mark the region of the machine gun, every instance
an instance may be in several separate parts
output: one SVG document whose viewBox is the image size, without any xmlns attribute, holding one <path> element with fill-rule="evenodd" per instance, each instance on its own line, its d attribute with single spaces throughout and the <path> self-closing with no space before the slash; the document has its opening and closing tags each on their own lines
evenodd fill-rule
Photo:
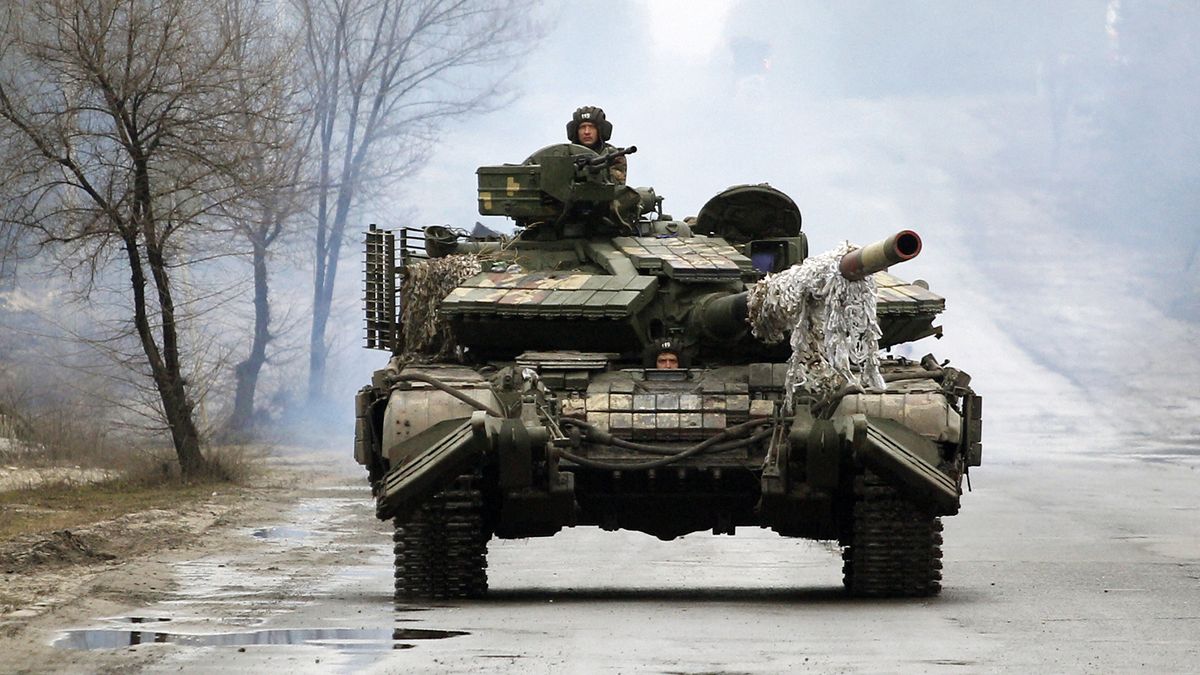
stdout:
<svg viewBox="0 0 1200 675">
<path fill-rule="evenodd" d="M 585 155 L 579 155 L 575 156 L 574 161 L 577 169 L 588 168 L 607 167 L 611 166 L 619 158 L 637 152 L 637 146 L 630 146 L 626 148 L 618 148 L 612 151 L 607 151 L 594 157 L 589 157 Z"/>
</svg>

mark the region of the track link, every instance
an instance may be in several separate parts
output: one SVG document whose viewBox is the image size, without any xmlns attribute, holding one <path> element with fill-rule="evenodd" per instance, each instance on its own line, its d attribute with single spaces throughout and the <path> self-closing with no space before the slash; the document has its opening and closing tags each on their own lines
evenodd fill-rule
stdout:
<svg viewBox="0 0 1200 675">
<path fill-rule="evenodd" d="M 873 473 L 867 472 L 856 480 L 853 531 L 851 542 L 843 551 L 844 584 L 850 595 L 862 597 L 923 597 L 937 595 L 941 590 L 942 526 L 940 519 L 921 508 Z"/>
<path fill-rule="evenodd" d="M 483 527 L 482 516 L 482 496 L 470 477 L 462 477 L 449 488 L 437 494 L 405 521 L 394 520 L 395 596 L 397 600 L 420 599 L 474 598 L 483 596 L 487 589 L 486 562 L 488 536 Z"/>
</svg>

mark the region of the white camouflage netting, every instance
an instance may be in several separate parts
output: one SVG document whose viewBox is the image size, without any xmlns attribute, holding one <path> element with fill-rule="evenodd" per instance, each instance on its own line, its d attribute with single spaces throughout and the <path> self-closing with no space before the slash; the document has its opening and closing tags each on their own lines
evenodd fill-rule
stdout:
<svg viewBox="0 0 1200 675">
<path fill-rule="evenodd" d="M 839 274 L 838 265 L 843 255 L 856 247 L 846 242 L 834 250 L 807 258 L 803 263 L 760 280 L 750 291 L 748 302 L 750 326 L 755 336 L 769 343 L 780 342 L 790 330 L 792 348 L 785 387 L 788 405 L 797 385 L 819 398 L 823 398 L 849 384 L 865 388 L 885 389 L 885 384 L 879 371 L 878 340 L 882 335 L 876 315 L 876 285 L 872 275 L 861 281 L 849 281 Z"/>
<path fill-rule="evenodd" d="M 472 254 L 457 254 L 412 264 L 406 267 L 401 290 L 401 321 L 404 343 L 403 351 L 406 355 L 429 354 L 436 356 L 447 356 L 456 347 L 447 322 L 439 317 L 438 310 L 441 300 L 463 281 L 481 272 L 482 267 L 479 256 Z"/>
</svg>

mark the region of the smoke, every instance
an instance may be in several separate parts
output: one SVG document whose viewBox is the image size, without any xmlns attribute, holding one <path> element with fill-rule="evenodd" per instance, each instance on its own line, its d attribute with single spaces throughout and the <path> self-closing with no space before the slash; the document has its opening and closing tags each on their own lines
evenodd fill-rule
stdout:
<svg viewBox="0 0 1200 675">
<path fill-rule="evenodd" d="M 734 184 L 768 182 L 797 200 L 813 252 L 829 250 L 845 240 L 863 244 L 904 228 L 917 229 L 925 243 L 921 257 L 893 270 L 899 277 L 924 279 L 946 299 L 945 338 L 899 347 L 896 352 L 918 357 L 929 351 L 972 373 L 984 400 L 990 462 L 1054 450 L 1194 454 L 1200 438 L 1200 399 L 1191 392 L 1200 372 L 1192 347 L 1200 338 L 1200 124 L 1200 6 L 1139 0 L 977 3 L 951 1 L 810 3 L 629 0 L 624 2 L 551 4 L 543 13 L 554 28 L 517 64 L 497 64 L 503 72 L 519 67 L 513 104 L 465 118 L 443 132 L 429 165 L 388 193 L 357 207 L 354 220 L 384 226 L 443 224 L 470 229 L 476 221 L 504 230 L 506 221 L 477 214 L 475 169 L 481 165 L 520 162 L 540 147 L 565 141 L 565 124 L 579 105 L 600 105 L 614 124 L 613 144 L 640 148 L 630 159 L 629 182 L 654 186 L 675 218 L 695 215 L 711 196 Z M 282 417 L 303 395 L 305 362 L 304 328 L 312 281 L 298 252 L 273 273 L 272 287 L 280 306 L 279 348 L 264 374 L 269 406 L 282 426 L 348 447 L 353 418 L 353 395 L 387 359 L 386 353 L 362 349 L 358 261 L 344 262 L 331 337 L 330 404 L 299 419 Z M 211 315 L 210 325 L 245 325 L 246 318 Z"/>
<path fill-rule="evenodd" d="M 404 191 L 418 202 L 412 224 L 445 223 L 466 228 L 475 222 L 475 167 L 522 160 L 536 148 L 564 140 L 563 126 L 577 105 L 601 105 L 614 123 L 613 144 L 640 147 L 630 159 L 630 183 L 655 186 L 673 217 L 695 214 L 709 197 L 731 184 L 769 182 L 798 201 L 814 252 L 832 248 L 845 238 L 862 244 L 909 226 L 925 238 L 923 256 L 893 271 L 907 278 L 923 277 L 948 300 L 943 341 L 926 340 L 904 350 L 917 356 L 929 350 L 974 374 L 976 386 L 988 400 L 988 440 L 1010 457 L 1047 450 L 1177 452 L 1200 439 L 1200 404 L 1190 390 L 1200 368 L 1191 351 L 1200 318 L 1200 277 L 1198 84 L 1196 42 L 1200 12 L 1190 6 L 1137 2 L 882 3 L 644 2 L 561 6 L 556 30 L 531 54 L 519 80 L 525 93 L 514 105 L 446 133 L 431 166 Z M 1103 422 L 1121 417 L 1120 429 Z"/>
</svg>

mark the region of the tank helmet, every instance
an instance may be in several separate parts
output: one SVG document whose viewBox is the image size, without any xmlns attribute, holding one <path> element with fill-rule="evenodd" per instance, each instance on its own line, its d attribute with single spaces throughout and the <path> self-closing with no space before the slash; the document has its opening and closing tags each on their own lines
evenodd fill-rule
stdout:
<svg viewBox="0 0 1200 675">
<path fill-rule="evenodd" d="M 675 356 L 680 367 L 684 368 L 688 367 L 689 359 L 683 348 L 682 341 L 677 338 L 662 338 L 652 341 L 643 353 L 644 367 L 651 368 L 655 367 L 659 356 L 665 353 L 669 353 Z"/>
<path fill-rule="evenodd" d="M 611 138 L 612 124 L 607 120 L 604 112 L 601 108 L 594 106 L 583 106 L 574 111 L 571 121 L 566 124 L 568 140 L 573 143 L 579 143 L 578 136 L 578 128 L 585 122 L 594 124 L 599 132 L 601 141 L 607 141 Z"/>
</svg>

